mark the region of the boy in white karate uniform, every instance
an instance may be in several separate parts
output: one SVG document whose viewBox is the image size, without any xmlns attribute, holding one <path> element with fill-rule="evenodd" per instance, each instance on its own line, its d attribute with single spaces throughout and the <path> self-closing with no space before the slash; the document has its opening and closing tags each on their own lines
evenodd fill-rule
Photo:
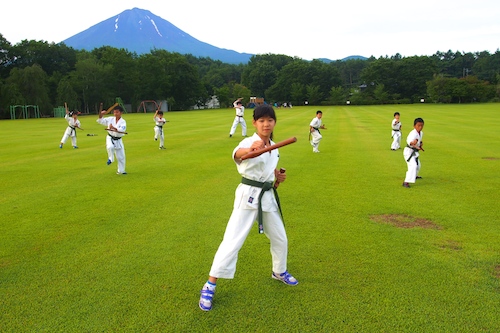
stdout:
<svg viewBox="0 0 500 333">
<path fill-rule="evenodd" d="M 124 110 L 121 106 L 117 105 L 113 110 L 114 117 L 102 118 L 108 111 L 101 111 L 97 120 L 98 123 L 106 126 L 108 133 L 106 137 L 106 147 L 108 155 L 107 165 L 110 165 L 116 157 L 118 164 L 117 174 L 127 174 L 125 170 L 125 165 L 126 159 L 124 146 L 121 138 L 126 134 L 126 121 L 121 117 Z"/>
<path fill-rule="evenodd" d="M 272 278 L 289 285 L 297 285 L 298 281 L 287 271 L 288 242 L 277 195 L 273 186 L 274 179 L 282 183 L 286 178 L 286 173 L 281 173 L 276 169 L 279 158 L 278 148 L 253 158 L 241 160 L 242 156 L 254 150 L 263 148 L 274 144 L 271 140 L 274 127 L 276 123 L 276 115 L 271 105 L 260 105 L 254 109 L 253 124 L 257 131 L 253 136 L 245 139 L 233 150 L 232 156 L 242 179 L 235 192 L 233 211 L 227 225 L 223 239 L 214 257 L 208 280 L 202 288 L 198 307 L 205 311 L 211 310 L 217 279 L 221 278 L 232 279 L 235 273 L 238 254 L 256 219 L 259 219 L 259 232 L 263 233 L 269 238 L 272 260 Z"/>
<path fill-rule="evenodd" d="M 235 109 L 236 113 L 232 126 L 230 130 L 229 136 L 232 137 L 234 134 L 239 123 L 241 125 L 242 129 L 242 137 L 246 137 L 247 132 L 247 128 L 246 123 L 244 117 L 244 111 L 245 109 L 241 102 L 242 98 L 238 98 L 234 103 L 233 101 L 233 106 Z"/>
<path fill-rule="evenodd" d="M 423 134 L 424 120 L 421 118 L 416 118 L 414 121 L 414 129 L 408 134 L 406 142 L 407 142 L 407 146 L 403 149 L 404 158 L 406 161 L 408 169 L 406 175 L 403 185 L 404 187 L 409 188 L 410 187 L 409 183 L 415 183 L 415 180 L 423 177 L 418 176 L 421 166 L 419 158 L 419 151 L 423 151 L 423 141 L 422 143 Z"/>
<path fill-rule="evenodd" d="M 66 142 L 69 137 L 71 137 L 72 144 L 74 149 L 78 149 L 77 143 L 76 128 L 80 128 L 81 130 L 81 124 L 79 120 L 78 119 L 78 114 L 81 113 L 77 111 L 73 111 L 69 112 L 67 109 L 66 112 L 65 118 L 68 123 L 68 126 L 65 131 L 62 138 L 60 143 L 59 148 L 63 148 L 63 146 Z"/>
<path fill-rule="evenodd" d="M 391 134 L 393 141 L 391 145 L 391 150 L 396 150 L 400 149 L 400 145 L 401 137 L 402 136 L 401 131 L 402 125 L 400 121 L 400 116 L 399 112 L 395 112 L 394 114 L 394 118 L 392 121 L 391 125 L 392 129 Z"/>
<path fill-rule="evenodd" d="M 310 122 L 310 142 L 313 148 L 313 152 L 315 153 L 319 153 L 320 151 L 318 150 L 319 144 L 322 138 L 322 136 L 319 130 L 322 129 L 326 129 L 326 128 L 322 123 L 322 111 L 318 110 L 316 113 L 316 117 Z M 312 135 L 312 139 L 311 141 L 311 137 Z"/>
<path fill-rule="evenodd" d="M 164 146 L 164 138 L 163 127 L 166 122 L 166 120 L 163 116 L 163 111 L 158 111 L 158 109 L 155 113 L 154 117 L 155 125 L 154 130 L 155 136 L 154 134 L 154 139 L 156 142 L 159 136 L 160 140 L 160 144 L 159 149 L 166 149 Z"/>
</svg>

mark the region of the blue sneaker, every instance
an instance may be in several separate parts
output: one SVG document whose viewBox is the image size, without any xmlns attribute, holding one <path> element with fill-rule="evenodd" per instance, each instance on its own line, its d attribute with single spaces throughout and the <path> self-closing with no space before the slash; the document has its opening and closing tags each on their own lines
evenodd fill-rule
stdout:
<svg viewBox="0 0 500 333">
<path fill-rule="evenodd" d="M 78 146 L 73 146 L 74 149 L 78 149 Z"/>
<path fill-rule="evenodd" d="M 122 172 L 117 172 L 118 175 L 123 174 L 121 175 L 126 175 L 127 173 L 126 172 L 120 173 Z"/>
<path fill-rule="evenodd" d="M 61 144 L 60 143 L 59 148 L 62 148 L 64 146 Z"/>
<path fill-rule="evenodd" d="M 108 165 L 110 165 L 112 163 L 110 159 L 108 159 L 106 163 Z"/>
<path fill-rule="evenodd" d="M 284 283 L 288 285 L 297 285 L 298 283 L 298 282 L 293 276 L 288 273 L 288 271 L 283 272 L 285 273 L 280 274 L 272 273 L 272 278 L 283 282 Z"/>
<path fill-rule="evenodd" d="M 202 289 L 200 292 L 200 296 L 199 305 L 200 309 L 204 311 L 210 311 L 212 308 L 212 302 L 214 294 L 214 291 L 207 289 Z"/>
</svg>

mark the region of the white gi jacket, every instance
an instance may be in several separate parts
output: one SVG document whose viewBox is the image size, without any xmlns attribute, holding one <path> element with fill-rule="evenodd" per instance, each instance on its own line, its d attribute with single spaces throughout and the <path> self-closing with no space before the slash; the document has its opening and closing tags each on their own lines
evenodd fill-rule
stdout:
<svg viewBox="0 0 500 333">
<path fill-rule="evenodd" d="M 279 155 L 278 148 L 257 157 L 244 160 L 240 162 L 236 161 L 237 169 L 241 176 L 249 179 L 261 182 L 274 182 L 275 178 L 274 172 L 277 166 L 279 159 Z M 261 188 L 240 183 L 235 192 L 234 209 L 258 209 L 258 198 L 261 191 Z M 278 206 L 275 199 L 273 190 L 267 190 L 262 197 L 262 210 L 265 212 L 278 211 Z M 232 154 L 233 158 L 237 150 L 241 148 L 250 148 L 253 142 L 262 140 L 256 133 L 253 136 L 246 138 L 234 149 Z"/>
<path fill-rule="evenodd" d="M 126 130 L 126 122 L 122 117 L 116 122 L 116 117 L 112 116 L 114 117 L 98 118 L 97 121 L 98 123 L 104 125 L 109 129 L 111 125 L 119 131 L 124 133 Z M 123 147 L 122 140 L 113 140 L 109 137 L 106 138 L 107 146 L 113 146 L 114 149 L 122 149 Z M 114 138 L 122 138 L 125 134 L 112 131 L 108 131 L 108 135 Z"/>
</svg>

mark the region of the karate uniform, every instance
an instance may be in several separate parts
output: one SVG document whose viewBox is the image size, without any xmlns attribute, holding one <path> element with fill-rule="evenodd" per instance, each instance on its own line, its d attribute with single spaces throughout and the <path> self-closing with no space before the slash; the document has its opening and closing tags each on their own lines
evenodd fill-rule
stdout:
<svg viewBox="0 0 500 333">
<path fill-rule="evenodd" d="M 160 148 L 163 147 L 164 147 L 164 142 L 163 125 L 164 125 L 166 121 L 165 117 L 164 119 L 157 116 L 154 118 L 156 126 L 154 128 L 155 135 L 154 138 L 156 141 L 159 136 L 160 139 Z"/>
<path fill-rule="evenodd" d="M 258 199 L 261 188 L 240 183 L 236 189 L 233 210 L 227 225 L 223 239 L 215 255 L 209 275 L 214 277 L 232 279 L 235 273 L 238 253 L 258 216 Z M 288 242 L 283 222 L 273 190 L 264 191 L 261 201 L 263 216 L 263 226 L 264 234 L 269 238 L 272 261 L 272 272 L 286 272 L 287 266 Z M 240 163 L 236 162 L 238 172 L 245 178 L 260 182 L 273 182 L 275 178 L 274 171 L 278 163 L 279 157 L 278 148 L 257 157 L 241 161 Z M 245 139 L 235 148 L 232 155 L 233 159 L 237 150 L 241 148 L 249 148 L 254 141 L 262 139 L 255 133 L 253 136 Z"/>
<path fill-rule="evenodd" d="M 108 155 L 108 159 L 111 163 L 114 162 L 114 157 L 116 156 L 118 167 L 117 172 L 121 174 L 126 173 L 125 168 L 125 162 L 126 162 L 124 145 L 121 138 L 125 135 L 123 133 L 119 133 L 112 131 L 106 131 L 109 133 L 106 137 L 106 147 Z M 119 131 L 124 133 L 126 130 L 126 121 L 122 118 L 120 118 L 117 123 L 115 116 L 111 117 L 101 118 L 96 119 L 98 123 L 107 126 L 108 129 L 111 125 Z"/>
<path fill-rule="evenodd" d="M 77 146 L 76 127 L 80 127 L 80 122 L 77 118 L 76 120 L 72 117 L 71 117 L 67 114 L 66 113 L 65 118 L 68 123 L 68 126 L 65 131 L 62 137 L 61 142 L 63 144 L 65 144 L 68 138 L 71 137 L 72 144 L 75 148 Z"/>
<path fill-rule="evenodd" d="M 313 152 L 319 152 L 318 148 L 319 146 L 320 140 L 322 139 L 322 135 L 321 135 L 319 130 L 322 124 L 322 120 L 316 117 L 311 121 L 310 126 L 314 128 L 313 132 L 310 132 L 312 139 L 310 142 L 313 148 Z"/>
<path fill-rule="evenodd" d="M 409 183 L 415 183 L 416 178 L 418 175 L 421 165 L 419 158 L 419 152 L 407 146 L 403 149 L 404 158 L 407 163 L 408 171 L 406 172 L 406 176 L 404 182 Z M 406 142 L 408 146 L 415 139 L 419 140 L 415 146 L 420 147 L 422 140 L 423 134 L 423 130 L 419 133 L 414 129 L 408 134 Z"/>
<path fill-rule="evenodd" d="M 246 123 L 244 119 L 244 112 L 245 108 L 242 105 L 238 106 L 235 101 L 233 105 L 236 111 L 236 115 L 233 122 L 232 126 L 230 130 L 230 136 L 234 135 L 235 132 L 238 125 L 239 124 L 241 124 L 242 130 L 242 136 L 246 136 L 247 132 L 247 128 Z"/>
<path fill-rule="evenodd" d="M 400 130 L 401 128 L 401 122 L 397 122 L 397 120 L 393 118 L 391 126 L 392 127 L 392 131 L 391 133 L 393 141 L 391 145 L 391 149 L 394 150 L 400 149 L 400 145 L 401 137 L 402 135 Z"/>
</svg>

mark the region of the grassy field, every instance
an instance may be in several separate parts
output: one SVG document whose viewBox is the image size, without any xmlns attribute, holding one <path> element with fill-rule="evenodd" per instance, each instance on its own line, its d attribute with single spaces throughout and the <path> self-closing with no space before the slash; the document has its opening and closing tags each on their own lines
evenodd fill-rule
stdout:
<svg viewBox="0 0 500 333">
<path fill-rule="evenodd" d="M 253 229 L 240 253 L 235 280 L 219 280 L 213 311 L 203 312 L 198 307 L 199 291 L 206 278 L 232 209 L 234 191 L 240 179 L 230 154 L 240 139 L 240 127 L 233 138 L 227 137 L 234 113 L 233 109 L 166 113 L 166 150 L 159 150 L 153 136 L 152 114 L 125 114 L 129 133 L 125 138 L 128 175 L 116 175 L 116 164 L 106 166 L 105 132 L 94 116 L 80 116 L 84 132 L 78 132 L 78 149 L 72 149 L 69 141 L 63 149 L 57 148 L 67 123 L 61 118 L 0 121 L 0 332 L 500 332 L 500 190 L 499 104 L 478 105 L 431 105 L 322 107 L 324 130 L 319 154 L 313 154 L 308 141 L 308 125 L 318 108 L 298 107 L 277 110 L 276 142 L 296 135 L 298 142 L 280 149 L 280 167 L 286 168 L 288 177 L 279 190 L 289 241 L 289 271 L 301 282 L 293 288 L 272 279 L 268 239 Z M 400 111 L 404 141 L 417 116 L 425 119 L 425 152 L 421 153 L 421 179 L 409 189 L 401 186 L 407 168 L 401 151 L 390 151 L 390 124 L 394 111 Z M 245 117 L 252 134 L 250 108 Z"/>
</svg>

